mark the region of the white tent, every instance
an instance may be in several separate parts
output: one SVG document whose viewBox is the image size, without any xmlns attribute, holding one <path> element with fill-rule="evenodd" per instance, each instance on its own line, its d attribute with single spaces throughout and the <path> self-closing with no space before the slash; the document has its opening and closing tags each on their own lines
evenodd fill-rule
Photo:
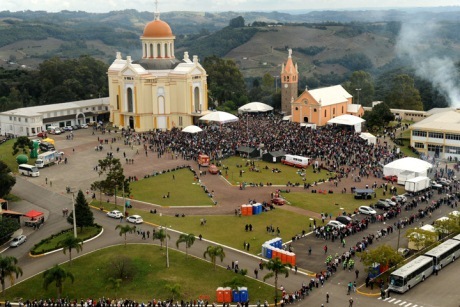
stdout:
<svg viewBox="0 0 460 307">
<path fill-rule="evenodd" d="M 376 138 L 375 136 L 371 134 L 366 132 L 362 132 L 360 135 L 361 138 L 365 140 L 367 140 L 368 144 L 374 144 L 375 146 L 376 142 Z"/>
<path fill-rule="evenodd" d="M 394 175 L 398 176 L 402 172 L 407 171 L 414 172 L 416 177 L 421 176 L 427 176 L 427 171 L 432 168 L 432 164 L 428 162 L 424 161 L 420 159 L 409 157 L 396 160 L 384 166 L 383 170 L 384 176 L 389 176 Z"/>
<path fill-rule="evenodd" d="M 289 116 L 283 116 L 282 120 L 285 121 L 291 121 L 292 119 L 292 115 L 287 115 Z"/>
<path fill-rule="evenodd" d="M 199 127 L 194 125 L 189 125 L 191 126 L 188 126 L 182 129 L 182 132 L 189 133 L 193 133 L 191 134 L 200 132 L 203 130 Z"/>
<path fill-rule="evenodd" d="M 361 125 L 365 120 L 357 116 L 346 114 L 344 114 L 331 119 L 326 123 L 329 124 L 335 124 L 342 125 L 353 126 L 355 130 L 355 132 L 361 132 Z"/>
<path fill-rule="evenodd" d="M 238 117 L 237 117 L 232 114 L 226 112 L 220 111 L 216 111 L 208 114 L 199 118 L 199 120 L 206 121 L 210 121 L 217 122 L 222 124 L 224 123 L 235 122 L 239 120 Z"/>
<path fill-rule="evenodd" d="M 244 105 L 239 108 L 238 109 L 238 113 L 258 112 L 264 112 L 273 111 L 273 107 L 270 106 L 266 104 L 259 102 L 252 102 Z"/>
</svg>

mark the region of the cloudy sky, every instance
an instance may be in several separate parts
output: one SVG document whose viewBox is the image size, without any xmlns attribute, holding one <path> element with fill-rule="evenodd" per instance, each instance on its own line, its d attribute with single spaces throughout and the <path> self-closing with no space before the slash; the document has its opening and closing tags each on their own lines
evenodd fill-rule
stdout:
<svg viewBox="0 0 460 307">
<path fill-rule="evenodd" d="M 161 12 L 174 11 L 226 11 L 230 10 L 237 11 L 243 11 L 304 10 L 339 9 L 395 7 L 422 7 L 445 6 L 458 6 L 460 2 L 457 0 L 350 0 L 346 1 L 340 0 L 324 0 L 320 1 L 316 0 L 159 0 L 159 9 Z M 54 11 L 69 10 L 73 11 L 80 10 L 91 12 L 105 12 L 115 10 L 132 9 L 136 9 L 140 11 L 155 11 L 155 0 L 1 0 L 0 10 L 20 11 L 23 10 L 37 10 Z"/>
</svg>

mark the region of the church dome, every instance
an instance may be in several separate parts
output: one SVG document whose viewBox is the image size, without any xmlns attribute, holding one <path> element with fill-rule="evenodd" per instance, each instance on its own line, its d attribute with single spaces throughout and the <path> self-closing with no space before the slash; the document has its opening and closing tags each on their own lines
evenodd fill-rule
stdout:
<svg viewBox="0 0 460 307">
<path fill-rule="evenodd" d="M 147 24 L 144 29 L 143 36 L 143 37 L 156 38 L 161 38 L 172 37 L 173 35 L 172 31 L 169 25 L 165 22 L 159 19 L 155 19 Z"/>
</svg>

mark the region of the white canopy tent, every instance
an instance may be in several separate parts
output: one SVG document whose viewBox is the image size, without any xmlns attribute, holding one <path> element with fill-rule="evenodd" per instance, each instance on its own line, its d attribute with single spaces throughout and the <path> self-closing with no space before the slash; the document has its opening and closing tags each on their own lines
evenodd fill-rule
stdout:
<svg viewBox="0 0 460 307">
<path fill-rule="evenodd" d="M 199 120 L 206 121 L 218 122 L 218 123 L 222 124 L 224 123 L 235 122 L 239 120 L 235 115 L 225 112 L 221 111 L 216 111 L 208 114 L 199 118 Z"/>
<path fill-rule="evenodd" d="M 270 106 L 266 104 L 259 102 L 252 102 L 244 105 L 239 108 L 238 109 L 238 113 L 247 113 L 264 112 L 273 111 L 273 107 Z"/>
<path fill-rule="evenodd" d="M 361 126 L 362 124 L 365 120 L 357 116 L 346 114 L 344 114 L 331 119 L 326 123 L 329 124 L 334 124 L 352 126 L 354 127 L 355 132 L 361 132 Z"/>
<path fill-rule="evenodd" d="M 287 115 L 289 116 L 283 116 L 282 120 L 285 121 L 291 121 L 292 119 L 292 115 Z"/>
<path fill-rule="evenodd" d="M 376 137 L 370 133 L 364 132 L 363 131 L 360 135 L 361 138 L 365 140 L 367 140 L 368 144 L 374 144 L 375 146 L 376 142 Z"/>
<path fill-rule="evenodd" d="M 398 176 L 401 173 L 405 171 L 414 172 L 416 177 L 423 176 L 427 176 L 427 171 L 432 168 L 432 164 L 428 162 L 424 161 L 420 159 L 409 157 L 396 160 L 384 166 L 383 170 L 384 176 L 389 176 L 394 175 Z"/>
<path fill-rule="evenodd" d="M 197 133 L 202 131 L 203 130 L 199 127 L 194 125 L 190 125 L 188 126 L 183 128 L 182 131 L 182 132 L 189 133 L 193 133 L 191 134 Z"/>
</svg>

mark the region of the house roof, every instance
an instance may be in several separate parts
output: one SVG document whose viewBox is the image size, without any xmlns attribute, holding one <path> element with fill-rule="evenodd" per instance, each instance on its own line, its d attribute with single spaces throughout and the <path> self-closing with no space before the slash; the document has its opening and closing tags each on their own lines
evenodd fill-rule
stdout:
<svg viewBox="0 0 460 307">
<path fill-rule="evenodd" d="M 351 104 L 347 105 L 347 112 L 350 113 L 358 113 L 360 111 L 361 105 L 359 104 Z"/>
<path fill-rule="evenodd" d="M 460 132 L 460 114 L 455 111 L 447 111 L 445 112 L 437 113 L 430 116 L 412 125 L 411 128 L 413 130 L 434 130 L 438 131 L 442 130 L 446 131 L 450 131 L 458 133 Z"/>
<path fill-rule="evenodd" d="M 341 85 L 333 86 L 322 88 L 311 90 L 308 91 L 313 98 L 322 106 L 332 105 L 339 103 L 347 102 L 349 98 L 352 98 L 352 95 L 347 92 Z"/>
</svg>

